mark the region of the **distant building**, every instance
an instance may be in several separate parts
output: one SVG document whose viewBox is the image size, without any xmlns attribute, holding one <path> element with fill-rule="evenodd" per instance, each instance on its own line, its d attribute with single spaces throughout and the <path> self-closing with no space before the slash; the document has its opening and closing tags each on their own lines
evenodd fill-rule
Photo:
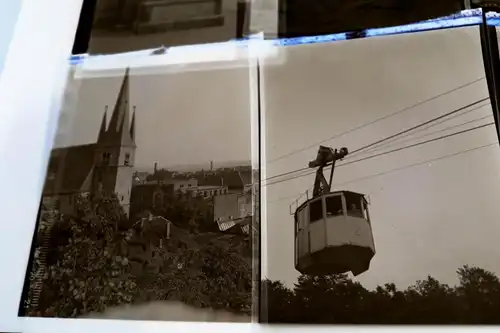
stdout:
<svg viewBox="0 0 500 333">
<path fill-rule="evenodd" d="M 168 178 L 160 180 L 158 181 L 162 184 L 169 185 L 173 185 L 174 189 L 174 191 L 180 191 L 186 193 L 189 189 L 194 188 L 198 186 L 197 180 L 194 178 L 184 178 L 179 177 L 177 178 Z"/>
<path fill-rule="evenodd" d="M 108 127 L 107 123 L 107 109 L 104 113 L 100 130 L 97 136 L 97 141 L 92 144 L 53 149 L 51 153 L 48 170 L 43 192 L 43 201 L 57 202 L 60 212 L 68 214 L 75 212 L 75 200 L 78 195 L 91 195 L 99 191 L 108 194 L 115 194 L 127 215 L 129 214 L 130 202 L 136 146 L 135 141 L 135 111 L 130 122 L 129 115 L 129 77 L 127 69 Z"/>
<path fill-rule="evenodd" d="M 172 200 L 174 193 L 175 193 L 173 184 L 162 184 L 158 182 L 148 182 L 146 183 L 134 185 L 131 192 L 131 216 L 135 217 L 138 214 L 146 211 L 150 211 L 167 207 Z"/>
<path fill-rule="evenodd" d="M 142 172 L 136 171 L 133 175 L 133 183 L 134 185 L 143 183 L 147 181 L 147 177 L 150 176 L 150 173 L 146 172 Z"/>
<path fill-rule="evenodd" d="M 218 224 L 219 230 L 226 231 L 238 225 L 243 228 L 244 233 L 249 233 L 249 226 L 252 222 L 253 215 L 253 203 L 251 191 L 246 193 L 232 193 L 220 196 L 214 197 L 214 221 Z"/>
<path fill-rule="evenodd" d="M 199 186 L 192 188 L 188 189 L 188 191 L 191 195 L 191 197 L 198 197 L 209 198 L 221 195 L 227 194 L 228 192 L 228 188 L 224 186 Z"/>
<path fill-rule="evenodd" d="M 180 200 L 188 202 L 195 198 L 202 199 L 209 199 L 213 197 L 228 193 L 227 187 L 221 186 L 197 186 L 196 179 L 169 179 L 164 181 L 150 181 L 139 184 L 135 184 L 132 188 L 131 201 L 131 207 L 132 216 L 150 210 L 166 209 L 175 200 Z"/>
<path fill-rule="evenodd" d="M 252 171 L 241 171 L 233 169 L 220 169 L 215 171 L 204 171 L 196 172 L 193 176 L 196 177 L 199 186 L 223 186 L 227 187 L 229 193 L 240 193 L 245 191 L 252 187 Z"/>
</svg>

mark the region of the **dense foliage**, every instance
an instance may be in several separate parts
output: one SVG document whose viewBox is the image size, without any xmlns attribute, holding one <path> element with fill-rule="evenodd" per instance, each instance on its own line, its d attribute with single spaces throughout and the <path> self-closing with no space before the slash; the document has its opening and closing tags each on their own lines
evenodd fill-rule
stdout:
<svg viewBox="0 0 500 333">
<path fill-rule="evenodd" d="M 243 254 L 252 252 L 247 249 L 250 243 L 241 236 L 212 233 L 191 233 L 189 227 L 183 228 L 173 225 L 168 239 L 160 246 L 147 237 L 141 226 L 128 220 L 120 207 L 116 198 L 98 197 L 90 199 L 82 197 L 77 201 L 77 216 L 67 216 L 49 211 L 43 210 L 41 223 L 39 228 L 35 262 L 31 274 L 32 278 L 26 315 L 74 317 L 94 312 L 101 312 L 109 307 L 122 304 L 139 303 L 154 300 L 179 300 L 194 306 L 229 310 L 238 313 L 249 313 L 251 306 L 251 263 Z M 130 250 L 132 240 L 139 240 L 144 246 L 146 258 L 143 271 L 139 274 L 133 272 Z M 41 284 L 38 303 L 32 301 L 37 282 Z M 46 265 L 40 265 L 40 254 L 46 252 Z M 49 244 L 43 244 L 44 236 L 49 231 Z M 188 224 L 189 221 L 177 221 L 177 225 Z M 191 218 L 195 212 L 185 212 Z"/>
<path fill-rule="evenodd" d="M 391 282 L 372 290 L 368 290 L 359 283 L 352 280 L 343 274 L 320 277 L 300 276 L 293 289 L 288 288 L 278 281 L 263 281 L 262 308 L 263 321 L 277 323 L 292 323 L 393 324 L 500 324 L 500 281 L 494 274 L 481 268 L 464 266 L 457 271 L 460 283 L 456 286 L 444 285 L 429 275 L 426 280 L 416 282 L 405 290 L 400 290 Z"/>
</svg>

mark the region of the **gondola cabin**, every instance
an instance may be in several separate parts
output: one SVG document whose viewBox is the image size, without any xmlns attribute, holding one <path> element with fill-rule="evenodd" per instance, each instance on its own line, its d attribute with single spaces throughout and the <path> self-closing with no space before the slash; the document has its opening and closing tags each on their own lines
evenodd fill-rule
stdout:
<svg viewBox="0 0 500 333">
<path fill-rule="evenodd" d="M 318 275 L 352 272 L 355 276 L 369 270 L 370 262 L 375 253 L 374 241 L 371 227 L 367 201 L 363 194 L 347 191 L 326 192 L 308 200 L 298 207 L 294 214 L 295 222 L 295 267 L 301 274 Z"/>
</svg>

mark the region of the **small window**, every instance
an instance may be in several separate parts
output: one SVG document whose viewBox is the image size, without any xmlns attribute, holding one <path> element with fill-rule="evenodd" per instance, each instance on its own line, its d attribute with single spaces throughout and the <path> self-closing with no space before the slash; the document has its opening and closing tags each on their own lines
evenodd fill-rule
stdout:
<svg viewBox="0 0 500 333">
<path fill-rule="evenodd" d="M 184 184 L 180 184 L 180 188 L 184 188 Z"/>
<path fill-rule="evenodd" d="M 102 155 L 102 163 L 105 165 L 109 164 L 111 156 L 111 153 L 107 152 L 104 152 Z"/>
<path fill-rule="evenodd" d="M 310 203 L 309 206 L 310 223 L 320 220 L 323 218 L 322 204 L 322 200 L 321 199 Z"/>
<path fill-rule="evenodd" d="M 188 183 L 188 187 L 191 187 L 193 185 L 189 184 Z"/>
<path fill-rule="evenodd" d="M 361 218 L 365 218 L 364 213 L 362 207 L 362 202 L 363 198 L 361 195 L 357 194 L 350 193 L 346 193 L 345 195 L 346 203 L 347 215 L 352 217 Z"/>
<path fill-rule="evenodd" d="M 130 162 L 130 153 L 126 153 L 125 156 L 124 164 L 125 166 L 129 166 Z"/>
<path fill-rule="evenodd" d="M 325 198 L 326 208 L 326 213 L 327 217 L 334 216 L 340 216 L 344 215 L 342 204 L 342 196 L 340 195 L 333 195 L 335 196 L 330 196 Z"/>
</svg>

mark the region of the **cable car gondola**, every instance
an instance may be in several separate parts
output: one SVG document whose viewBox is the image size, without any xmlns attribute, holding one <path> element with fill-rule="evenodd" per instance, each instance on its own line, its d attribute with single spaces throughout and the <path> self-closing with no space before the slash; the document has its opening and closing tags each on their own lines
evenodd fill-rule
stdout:
<svg viewBox="0 0 500 333">
<path fill-rule="evenodd" d="M 368 203 L 364 194 L 348 191 L 331 191 L 331 185 L 336 161 L 345 157 L 348 153 L 347 148 L 336 149 L 320 146 L 316 160 L 310 162 L 308 167 L 317 169 L 312 198 L 304 202 L 294 212 L 295 228 L 295 267 L 300 273 L 310 275 L 322 275 L 351 272 L 356 276 L 368 270 L 372 259 L 375 253 L 375 249 L 368 208 Z M 332 165 L 329 182 L 324 178 L 323 167 Z"/>
</svg>

